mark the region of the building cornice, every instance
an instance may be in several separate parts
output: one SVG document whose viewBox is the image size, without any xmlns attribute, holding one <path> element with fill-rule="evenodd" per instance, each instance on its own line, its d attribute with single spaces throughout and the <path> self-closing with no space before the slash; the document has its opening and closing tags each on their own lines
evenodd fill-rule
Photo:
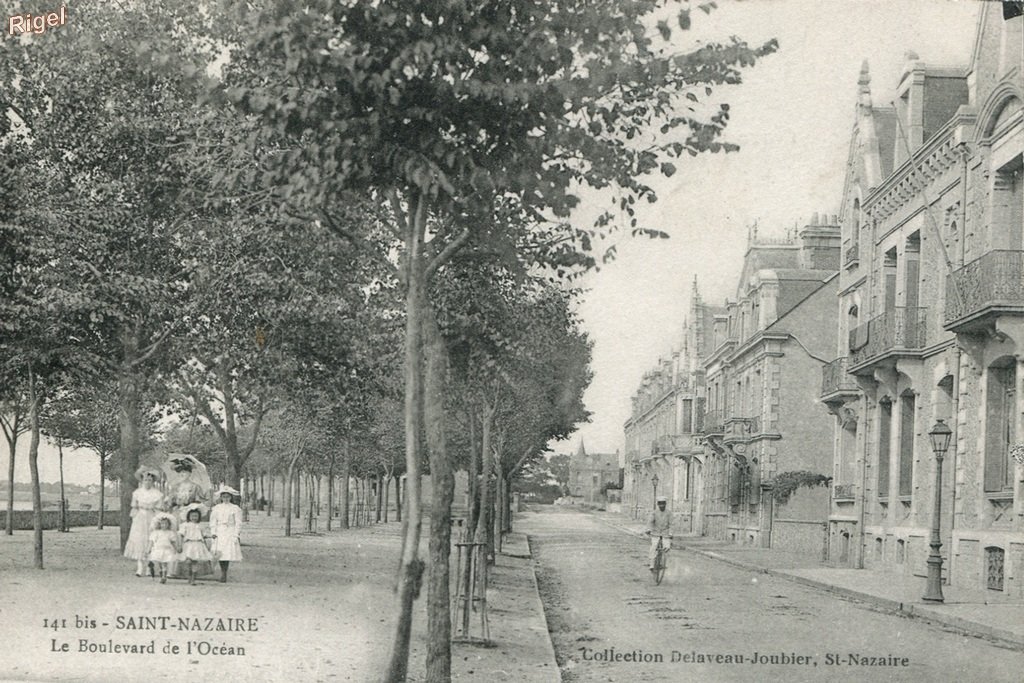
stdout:
<svg viewBox="0 0 1024 683">
<path fill-rule="evenodd" d="M 943 173 L 951 169 L 961 156 L 957 148 L 961 144 L 968 144 L 963 129 L 973 126 L 977 117 L 973 109 L 961 107 L 953 117 L 934 135 L 876 187 L 871 189 L 863 203 L 863 210 L 877 220 L 882 221 L 892 216 L 910 201 L 919 196 L 922 184 L 926 186 Z M 902 139 L 898 130 L 896 140 L 901 145 Z"/>
</svg>

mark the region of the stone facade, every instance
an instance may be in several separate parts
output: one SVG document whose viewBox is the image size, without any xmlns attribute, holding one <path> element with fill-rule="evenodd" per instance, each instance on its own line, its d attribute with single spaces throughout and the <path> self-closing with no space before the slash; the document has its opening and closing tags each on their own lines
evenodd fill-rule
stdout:
<svg viewBox="0 0 1024 683">
<path fill-rule="evenodd" d="M 678 533 L 696 533 L 696 522 L 700 514 L 701 448 L 696 442 L 703 414 L 703 373 L 699 360 L 705 348 L 706 333 L 712 325 L 714 310 L 703 304 L 695 281 L 692 289 L 690 314 L 683 329 L 681 346 L 655 368 L 647 372 L 632 399 L 632 412 L 624 427 L 626 450 L 624 468 L 623 507 L 632 517 L 642 519 L 652 512 L 656 495 L 664 495 L 669 498 L 668 507 L 674 514 L 674 527 Z"/>
<path fill-rule="evenodd" d="M 955 432 L 942 467 L 940 535 L 946 580 L 1019 599 L 1024 593 L 1024 468 L 1012 457 L 1011 446 L 1024 441 L 1024 401 L 1020 385 L 1024 375 L 1024 144 L 1022 16 L 1004 20 L 997 3 L 981 7 L 971 64 L 965 68 L 933 67 L 910 52 L 898 85 L 895 109 L 873 106 L 867 64 L 862 70 L 841 213 L 844 260 L 838 288 L 837 358 L 823 372 L 821 398 L 834 416 L 833 470 L 834 484 L 829 527 L 829 561 L 837 565 L 880 569 L 924 576 L 935 504 L 936 463 L 927 432 L 941 419 Z"/>
<path fill-rule="evenodd" d="M 621 479 L 618 453 L 612 454 L 587 454 L 582 440 L 576 453 L 570 458 L 569 475 L 569 492 L 571 496 L 582 499 L 586 503 L 598 505 L 606 502 L 608 498 L 605 494 L 604 488 L 606 484 L 620 485 Z"/>
<path fill-rule="evenodd" d="M 704 478 L 699 533 L 744 544 L 788 549 L 822 556 L 828 505 L 827 488 L 811 485 L 799 488 L 785 505 L 775 506 L 772 490 L 777 477 L 804 473 L 825 479 L 831 466 L 830 416 L 817 404 L 822 366 L 835 344 L 834 320 L 840 255 L 839 230 L 834 217 L 816 215 L 806 227 L 781 239 L 765 240 L 752 231 L 735 298 L 714 319 L 711 352 L 703 358 L 706 412 L 702 430 Z"/>
</svg>

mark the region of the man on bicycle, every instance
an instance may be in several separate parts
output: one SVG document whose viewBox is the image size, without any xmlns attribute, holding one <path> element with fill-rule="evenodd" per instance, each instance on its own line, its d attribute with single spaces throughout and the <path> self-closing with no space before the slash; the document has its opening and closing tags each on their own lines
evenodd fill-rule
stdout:
<svg viewBox="0 0 1024 683">
<path fill-rule="evenodd" d="M 652 513 L 646 533 L 651 536 L 651 543 L 649 553 L 649 565 L 653 571 L 656 549 L 660 538 L 662 542 L 662 547 L 667 552 L 671 545 L 671 514 L 667 509 L 667 497 L 659 496 L 656 501 L 657 507 Z"/>
</svg>

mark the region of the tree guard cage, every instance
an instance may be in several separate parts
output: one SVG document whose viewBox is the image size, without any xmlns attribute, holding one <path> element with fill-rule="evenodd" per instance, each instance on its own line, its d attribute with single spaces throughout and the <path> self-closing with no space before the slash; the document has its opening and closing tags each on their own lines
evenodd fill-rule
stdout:
<svg viewBox="0 0 1024 683">
<path fill-rule="evenodd" d="M 452 602 L 452 642 L 490 646 L 487 600 L 487 564 L 484 560 L 484 542 L 462 541 L 454 543 L 457 550 L 457 557 L 455 577 L 456 589 Z M 477 628 L 474 613 L 479 617 L 479 625 Z"/>
</svg>

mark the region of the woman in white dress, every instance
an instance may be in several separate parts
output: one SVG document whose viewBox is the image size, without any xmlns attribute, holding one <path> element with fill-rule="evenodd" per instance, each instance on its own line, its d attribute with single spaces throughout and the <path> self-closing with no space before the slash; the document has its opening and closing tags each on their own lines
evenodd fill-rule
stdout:
<svg viewBox="0 0 1024 683">
<path fill-rule="evenodd" d="M 124 557 L 137 560 L 137 567 L 136 576 L 143 576 L 148 556 L 150 528 L 155 513 L 163 507 L 164 494 L 155 485 L 160 473 L 155 469 L 143 466 L 136 472 L 136 477 L 142 484 L 132 494 L 130 515 L 132 519 L 131 527 L 124 551 Z"/>
<path fill-rule="evenodd" d="M 215 560 L 219 561 L 221 572 L 220 582 L 227 582 L 228 566 L 231 561 L 242 561 L 242 556 L 239 539 L 242 521 L 242 509 L 232 502 L 232 496 L 240 495 L 238 491 L 223 483 L 214 495 L 221 501 L 211 509 L 209 524 L 209 530 L 213 540 L 211 550 Z"/>
</svg>

